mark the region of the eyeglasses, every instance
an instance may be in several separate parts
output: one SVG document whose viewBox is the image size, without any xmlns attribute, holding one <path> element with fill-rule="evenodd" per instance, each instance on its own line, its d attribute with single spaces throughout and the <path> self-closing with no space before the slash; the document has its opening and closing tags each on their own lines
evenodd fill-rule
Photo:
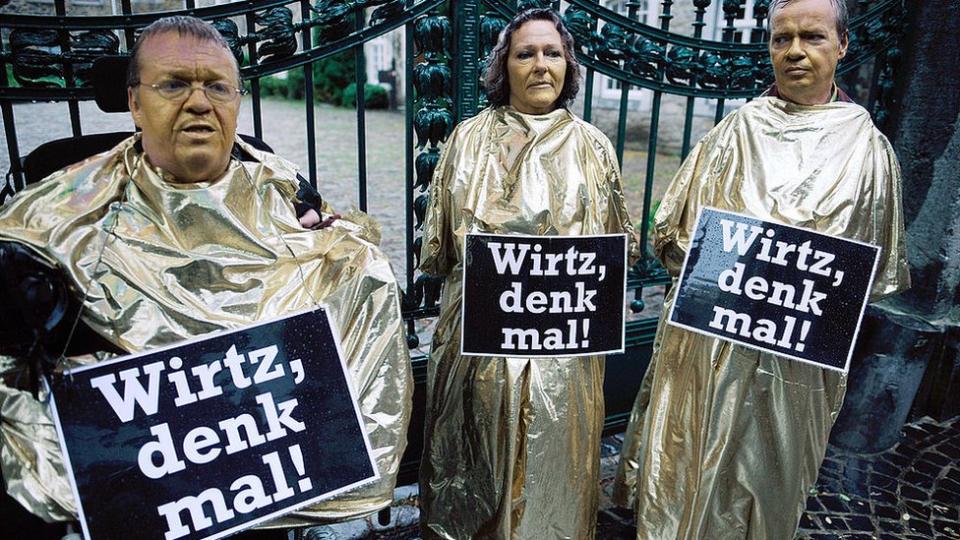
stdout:
<svg viewBox="0 0 960 540">
<path fill-rule="evenodd" d="M 197 86 L 193 83 L 177 79 L 169 79 L 156 84 L 137 83 L 137 85 L 151 88 L 164 98 L 171 101 L 186 101 Z M 224 82 L 215 81 L 202 83 L 199 87 L 210 101 L 220 103 L 230 103 L 239 96 L 247 93 L 245 89 L 236 87 Z"/>
</svg>

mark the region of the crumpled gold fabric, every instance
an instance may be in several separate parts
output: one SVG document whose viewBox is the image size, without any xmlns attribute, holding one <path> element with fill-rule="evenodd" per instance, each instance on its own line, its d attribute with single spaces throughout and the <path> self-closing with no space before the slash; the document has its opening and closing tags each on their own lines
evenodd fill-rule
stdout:
<svg viewBox="0 0 960 540">
<path fill-rule="evenodd" d="M 603 421 L 603 356 L 583 358 L 495 358 L 460 356 L 463 243 L 466 232 L 513 233 L 536 235 L 578 235 L 627 232 L 630 253 L 634 259 L 638 248 L 636 233 L 626 211 L 615 153 L 603 133 L 561 108 L 545 115 L 526 115 L 508 107 L 485 110 L 457 126 L 445 148 L 433 178 L 423 238 L 421 270 L 446 277 L 429 366 L 424 453 L 421 462 L 421 532 L 425 538 L 457 538 L 586 539 L 594 536 L 599 486 L 599 444 Z"/>
<path fill-rule="evenodd" d="M 847 376 L 664 324 L 674 299 L 672 290 L 667 296 L 654 345 L 653 358 L 636 401 L 626 434 L 617 481 L 615 501 L 626 506 L 635 495 L 637 539 L 793 539 L 809 488 L 814 485 L 846 388 Z M 655 246 L 657 255 L 674 276 L 679 274 L 700 207 L 711 206 L 874 244 L 883 249 L 871 295 L 872 301 L 909 288 L 901 203 L 899 167 L 890 144 L 874 126 L 866 110 L 856 104 L 839 102 L 806 107 L 772 97 L 761 97 L 732 113 L 703 138 L 681 167 L 662 200 L 655 219 Z"/>
<path fill-rule="evenodd" d="M 374 242 L 379 238 L 378 224 L 358 212 L 323 230 L 304 230 L 291 206 L 298 187 L 294 164 L 237 141 L 256 161 L 232 161 L 225 175 L 213 183 L 175 185 L 144 159 L 133 137 L 109 151 L 58 173 L 17 195 L 0 212 L 0 239 L 21 242 L 64 271 L 79 297 L 88 296 L 81 316 L 85 323 L 124 350 L 135 352 L 301 310 L 320 302 L 327 304 L 340 336 L 381 480 L 278 519 L 269 526 L 291 526 L 343 519 L 376 511 L 390 503 L 409 424 L 412 386 L 409 358 L 399 304 L 400 290 L 387 260 Z M 0 385 L 2 468 L 11 495 L 36 514 L 48 520 L 74 519 L 75 509 L 48 409 L 23 392 Z"/>
</svg>

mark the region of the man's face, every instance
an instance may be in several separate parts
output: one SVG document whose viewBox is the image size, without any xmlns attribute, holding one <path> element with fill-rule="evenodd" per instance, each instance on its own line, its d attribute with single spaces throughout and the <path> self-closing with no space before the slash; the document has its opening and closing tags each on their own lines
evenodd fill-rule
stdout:
<svg viewBox="0 0 960 540">
<path fill-rule="evenodd" d="M 238 94 L 225 103 L 210 101 L 200 86 L 205 83 L 223 82 L 235 87 L 239 85 L 235 60 L 227 49 L 213 41 L 202 41 L 190 36 L 182 37 L 176 32 L 164 32 L 150 37 L 141 44 L 139 63 L 141 85 L 128 89 L 128 100 L 135 124 L 142 129 L 142 143 L 145 154 L 152 164 L 172 174 L 178 182 L 189 183 L 217 179 L 227 168 L 235 136 L 240 100 Z M 179 80 L 196 85 L 184 100 L 166 99 L 148 85 L 172 81 Z"/>
<path fill-rule="evenodd" d="M 563 89 L 567 66 L 561 37 L 553 22 L 545 20 L 532 20 L 524 23 L 512 33 L 508 54 L 507 67 L 510 92 L 509 104 L 520 112 L 532 114 L 543 114 L 554 110 L 558 98 Z"/>
<path fill-rule="evenodd" d="M 836 14 L 829 0 L 795 0 L 776 11 L 771 25 L 772 29 L 769 48 L 778 90 L 781 96 L 793 102 L 809 105 L 829 102 L 832 93 L 833 81 L 838 61 L 845 56 L 848 43 L 847 36 L 838 36 L 836 28 Z"/>
</svg>

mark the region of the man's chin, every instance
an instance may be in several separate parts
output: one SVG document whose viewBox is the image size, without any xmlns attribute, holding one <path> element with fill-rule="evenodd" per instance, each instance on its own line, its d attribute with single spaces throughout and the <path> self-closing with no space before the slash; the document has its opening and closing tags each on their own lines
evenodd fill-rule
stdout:
<svg viewBox="0 0 960 540">
<path fill-rule="evenodd" d="M 795 103 L 807 105 L 822 104 L 828 102 L 830 98 L 832 89 L 832 85 L 825 88 L 815 87 L 807 82 L 795 81 L 790 81 L 782 82 L 778 81 L 777 86 L 778 92 L 781 98 Z"/>
<path fill-rule="evenodd" d="M 179 161 L 177 174 L 174 175 L 178 183 L 192 183 L 216 180 L 221 176 L 229 163 L 229 159 L 224 160 L 222 157 L 213 152 L 206 149 L 198 149 L 191 152 L 187 152 Z"/>
</svg>

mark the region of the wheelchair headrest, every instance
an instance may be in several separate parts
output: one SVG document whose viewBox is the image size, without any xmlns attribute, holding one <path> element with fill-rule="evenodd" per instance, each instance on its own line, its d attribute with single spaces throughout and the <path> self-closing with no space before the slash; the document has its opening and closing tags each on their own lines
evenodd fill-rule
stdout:
<svg viewBox="0 0 960 540">
<path fill-rule="evenodd" d="M 129 56 L 103 56 L 94 61 L 92 69 L 92 80 L 95 91 L 95 100 L 99 108 L 105 112 L 129 112 L 127 97 L 126 78 L 129 61 Z"/>
</svg>

